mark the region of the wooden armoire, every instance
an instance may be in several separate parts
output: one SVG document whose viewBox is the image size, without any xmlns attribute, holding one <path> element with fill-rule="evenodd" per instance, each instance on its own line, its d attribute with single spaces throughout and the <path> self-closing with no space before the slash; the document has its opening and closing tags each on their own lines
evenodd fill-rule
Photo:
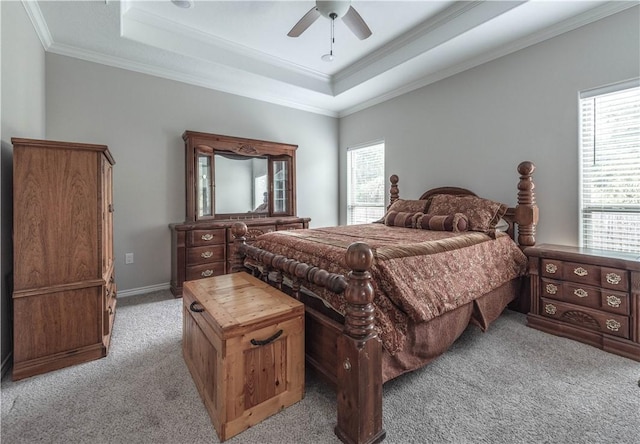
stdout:
<svg viewBox="0 0 640 444">
<path fill-rule="evenodd" d="M 15 380 L 106 356 L 108 351 L 116 304 L 116 286 L 114 278 L 112 180 L 112 168 L 115 162 L 106 145 L 87 144 L 13 138 L 13 250 L 14 254 L 13 325 L 14 351 L 12 378 Z"/>
</svg>

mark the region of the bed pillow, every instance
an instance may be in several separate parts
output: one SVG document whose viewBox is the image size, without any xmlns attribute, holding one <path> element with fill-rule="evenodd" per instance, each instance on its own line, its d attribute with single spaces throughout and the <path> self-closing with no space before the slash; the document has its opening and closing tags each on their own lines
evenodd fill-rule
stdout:
<svg viewBox="0 0 640 444">
<path fill-rule="evenodd" d="M 392 226 L 410 228 L 415 228 L 415 217 L 423 213 L 409 212 L 403 212 L 393 211 L 389 210 L 384 218 L 384 223 L 388 226 Z"/>
<path fill-rule="evenodd" d="M 424 213 L 426 209 L 428 202 L 427 200 L 414 200 L 398 199 L 389 207 L 388 211 L 390 211 L 416 213 L 420 212 Z"/>
<path fill-rule="evenodd" d="M 379 220 L 373 223 L 386 223 L 386 219 L 389 212 L 393 211 L 397 212 L 416 213 L 424 213 L 428 207 L 429 201 L 427 200 L 415 200 L 397 199 L 388 209 L 386 214 Z"/>
<path fill-rule="evenodd" d="M 464 196 L 441 194 L 432 196 L 429 213 L 435 215 L 449 215 L 459 213 L 464 214 L 468 220 L 468 229 L 472 231 L 478 231 L 490 233 L 495 231 L 495 227 L 499 220 L 505 213 L 508 207 L 504 204 L 475 196 L 466 195 Z"/>
<path fill-rule="evenodd" d="M 415 219 L 415 228 L 438 231 L 465 232 L 468 228 L 468 219 L 463 213 L 457 213 L 452 215 L 442 215 L 424 214 L 418 215 Z"/>
</svg>

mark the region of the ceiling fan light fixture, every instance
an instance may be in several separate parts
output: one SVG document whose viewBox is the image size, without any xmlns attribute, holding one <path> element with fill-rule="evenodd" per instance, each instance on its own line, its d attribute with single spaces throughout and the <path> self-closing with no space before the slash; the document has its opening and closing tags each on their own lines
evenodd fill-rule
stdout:
<svg viewBox="0 0 640 444">
<path fill-rule="evenodd" d="M 176 6 L 185 9 L 191 8 L 193 5 L 193 1 L 191 0 L 171 0 L 171 2 Z"/>
<path fill-rule="evenodd" d="M 332 14 L 339 18 L 345 15 L 349 9 L 351 1 L 324 1 L 320 0 L 316 2 L 316 7 L 320 14 L 325 17 L 330 18 Z"/>
<path fill-rule="evenodd" d="M 330 53 L 322 55 L 321 58 L 322 61 L 328 62 L 332 62 L 334 59 L 335 58 L 331 51 Z"/>
</svg>

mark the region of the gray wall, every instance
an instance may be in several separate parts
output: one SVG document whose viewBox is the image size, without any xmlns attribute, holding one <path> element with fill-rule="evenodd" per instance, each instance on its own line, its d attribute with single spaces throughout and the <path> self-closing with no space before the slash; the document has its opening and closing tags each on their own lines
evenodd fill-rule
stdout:
<svg viewBox="0 0 640 444">
<path fill-rule="evenodd" d="M 10 309 L 11 295 L 6 286 L 6 277 L 12 269 L 12 152 L 11 137 L 45 138 L 45 57 L 43 48 L 21 2 L 0 2 L 1 30 L 1 81 L 0 91 L 1 101 L 0 192 L 0 322 L 2 373 L 9 368 L 6 362 L 12 348 L 11 323 Z"/>
<path fill-rule="evenodd" d="M 119 290 L 139 289 L 168 283 L 170 279 L 170 236 L 169 223 L 183 221 L 185 217 L 184 146 L 181 136 L 185 130 L 190 130 L 279 142 L 297 144 L 297 175 L 298 215 L 312 218 L 311 225 L 315 227 L 334 225 L 338 222 L 337 198 L 338 194 L 338 119 L 301 111 L 142 74 L 48 53 L 46 57 L 46 87 L 47 137 L 51 139 L 107 144 L 116 161 L 114 172 L 114 227 L 116 270 L 116 280 Z M 124 265 L 125 252 L 134 252 L 134 264 Z"/>
<path fill-rule="evenodd" d="M 425 190 L 436 186 L 455 185 L 470 188 L 482 196 L 515 205 L 518 179 L 516 167 L 521 160 L 533 160 L 537 166 L 534 176 L 540 213 L 538 241 L 578 245 L 578 91 L 640 76 L 640 9 L 636 7 L 501 58 L 344 118 L 340 119 L 340 178 L 346 178 L 346 148 L 369 141 L 385 139 L 386 175 L 399 174 L 400 197 L 416 198 Z M 346 221 L 346 185 L 343 180 L 340 191 L 340 222 Z"/>
</svg>

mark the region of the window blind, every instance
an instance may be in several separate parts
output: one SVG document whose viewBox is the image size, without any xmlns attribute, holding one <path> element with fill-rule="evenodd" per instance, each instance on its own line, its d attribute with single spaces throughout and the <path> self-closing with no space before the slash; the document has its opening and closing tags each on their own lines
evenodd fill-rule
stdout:
<svg viewBox="0 0 640 444">
<path fill-rule="evenodd" d="M 600 93 L 591 90 L 580 94 L 580 177 L 581 181 L 580 216 L 580 242 L 583 247 L 627 252 L 640 253 L 640 88 L 637 81 L 623 84 L 617 88 L 609 86 Z"/>
<path fill-rule="evenodd" d="M 347 153 L 347 225 L 355 224 L 370 223 L 383 217 L 385 212 L 384 183 L 384 143 L 376 143 L 376 144 L 349 149 Z"/>
</svg>

